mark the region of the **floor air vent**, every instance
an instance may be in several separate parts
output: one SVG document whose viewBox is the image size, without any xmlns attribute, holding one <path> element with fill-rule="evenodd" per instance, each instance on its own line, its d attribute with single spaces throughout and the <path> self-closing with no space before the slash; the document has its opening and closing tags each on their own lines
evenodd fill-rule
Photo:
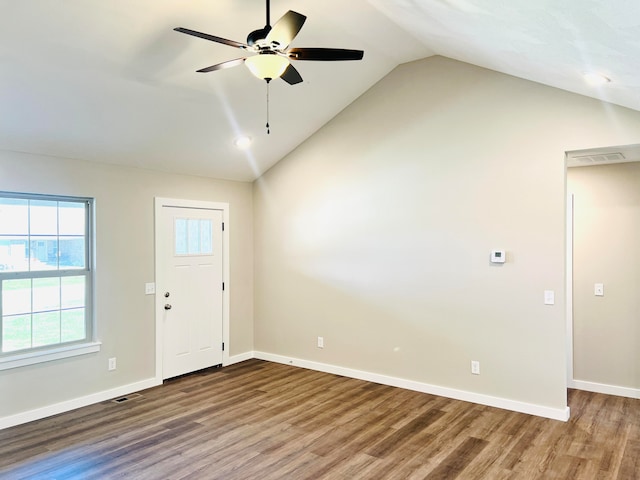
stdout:
<svg viewBox="0 0 640 480">
<path fill-rule="evenodd" d="M 121 404 L 132 400 L 137 399 L 142 397 L 142 395 L 137 393 L 133 393 L 135 394 L 132 394 L 117 398 L 112 400 L 113 403 Z"/>
</svg>

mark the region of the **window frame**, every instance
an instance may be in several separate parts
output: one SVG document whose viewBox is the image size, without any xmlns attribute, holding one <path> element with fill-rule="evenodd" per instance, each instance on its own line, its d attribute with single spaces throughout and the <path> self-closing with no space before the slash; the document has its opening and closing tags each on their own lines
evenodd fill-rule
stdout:
<svg viewBox="0 0 640 480">
<path fill-rule="evenodd" d="M 77 340 L 17 350 L 4 353 L 0 351 L 0 371 L 13 368 L 75 356 L 98 352 L 101 344 L 97 339 L 97 331 L 95 307 L 95 199 L 90 197 L 83 197 L 12 192 L 0 191 L 0 198 L 8 198 L 35 201 L 45 201 L 84 204 L 85 216 L 85 268 L 65 268 L 61 269 L 59 263 L 57 269 L 29 271 L 0 271 L 0 281 L 20 279 L 59 278 L 81 276 L 85 278 L 85 338 Z M 0 285 L 0 343 L 2 340 L 2 298 Z M 56 237 L 60 238 L 59 231 Z"/>
</svg>

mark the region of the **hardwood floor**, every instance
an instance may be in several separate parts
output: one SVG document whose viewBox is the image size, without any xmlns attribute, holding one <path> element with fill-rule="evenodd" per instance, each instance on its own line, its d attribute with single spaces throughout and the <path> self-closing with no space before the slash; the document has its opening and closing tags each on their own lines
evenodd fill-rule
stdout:
<svg viewBox="0 0 640 480">
<path fill-rule="evenodd" d="M 220 369 L 211 369 L 166 382 L 163 386 L 146 390 L 121 403 L 105 402 L 13 428 L 0 431 L 0 479 L 7 479 L 237 479 L 493 479 L 640 479 L 640 400 L 570 390 L 571 421 L 565 423 L 274 363 L 252 360 Z"/>
</svg>

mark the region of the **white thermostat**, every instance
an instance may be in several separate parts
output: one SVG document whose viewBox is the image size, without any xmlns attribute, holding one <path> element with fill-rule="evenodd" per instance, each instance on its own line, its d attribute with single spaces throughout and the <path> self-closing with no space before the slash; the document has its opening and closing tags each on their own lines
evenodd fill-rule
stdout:
<svg viewBox="0 0 640 480">
<path fill-rule="evenodd" d="M 506 259 L 506 252 L 503 250 L 492 250 L 491 253 L 491 262 L 494 263 L 498 263 L 500 264 L 505 263 Z"/>
</svg>

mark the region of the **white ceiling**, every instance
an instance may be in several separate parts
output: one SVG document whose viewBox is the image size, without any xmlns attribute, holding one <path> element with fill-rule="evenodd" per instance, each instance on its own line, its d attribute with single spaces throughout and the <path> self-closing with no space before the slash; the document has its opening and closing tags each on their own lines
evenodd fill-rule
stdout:
<svg viewBox="0 0 640 480">
<path fill-rule="evenodd" d="M 52 155 L 250 182 L 268 169 L 399 64 L 437 54 L 640 110 L 640 2 L 625 0 L 385 0 L 318 1 L 271 0 L 272 24 L 290 8 L 309 17 L 292 46 L 364 49 L 363 62 L 295 62 L 305 82 L 292 87 L 281 81 L 271 82 L 270 101 L 271 136 L 266 134 L 266 86 L 242 66 L 206 74 L 194 73 L 199 68 L 242 56 L 239 50 L 172 31 L 180 26 L 243 42 L 249 32 L 265 25 L 264 0 L 0 0 L 0 149 Z M 582 72 L 598 70 L 614 81 L 598 89 L 584 84 Z M 238 133 L 254 138 L 250 150 L 238 151 L 232 143 Z"/>
</svg>

